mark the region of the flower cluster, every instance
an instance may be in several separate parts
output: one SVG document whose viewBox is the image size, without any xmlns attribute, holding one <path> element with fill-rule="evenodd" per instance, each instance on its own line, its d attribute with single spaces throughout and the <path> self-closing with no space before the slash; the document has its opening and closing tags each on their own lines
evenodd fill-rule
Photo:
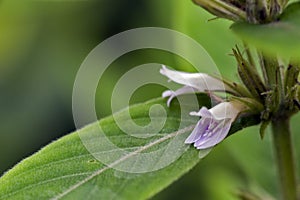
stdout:
<svg viewBox="0 0 300 200">
<path fill-rule="evenodd" d="M 187 94 L 197 92 L 227 92 L 237 96 L 236 100 L 228 101 L 230 102 L 224 101 L 210 109 L 203 107 L 197 112 L 191 112 L 190 115 L 201 117 L 191 134 L 185 141 L 186 144 L 193 144 L 198 149 L 208 149 L 220 143 L 228 134 L 232 124 L 241 113 L 245 112 L 249 112 L 251 106 L 243 101 L 237 100 L 243 93 L 242 87 L 237 85 L 235 88 L 231 85 L 219 79 L 203 73 L 189 73 L 176 71 L 168 69 L 165 65 L 159 72 L 163 75 L 167 77 L 172 81 L 184 85 L 183 87 L 175 91 L 168 90 L 163 93 L 162 97 L 168 97 L 167 105 L 170 106 L 172 99 L 179 95 Z M 251 102 L 248 99 L 247 102 Z"/>
</svg>

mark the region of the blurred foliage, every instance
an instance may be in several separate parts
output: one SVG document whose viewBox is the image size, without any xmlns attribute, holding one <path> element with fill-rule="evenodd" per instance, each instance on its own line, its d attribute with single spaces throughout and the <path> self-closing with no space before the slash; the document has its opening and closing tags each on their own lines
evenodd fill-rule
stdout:
<svg viewBox="0 0 300 200">
<path fill-rule="evenodd" d="M 244 22 L 240 23 L 236 23 L 230 28 L 245 41 L 267 52 L 276 55 L 289 59 L 289 58 L 300 59 L 296 57 L 299 55 L 300 47 L 299 34 L 300 36 L 300 1 L 289 5 L 279 17 L 280 20 L 269 24 L 259 25 L 248 24 Z"/>
<path fill-rule="evenodd" d="M 155 26 L 170 28 L 180 31 L 194 38 L 208 51 L 225 77 L 237 80 L 236 67 L 233 57 L 229 55 L 235 44 L 242 44 L 229 29 L 231 22 L 224 20 L 217 20 L 207 21 L 213 17 L 189 1 L 155 0 L 149 1 L 145 0 L 91 1 L 23 0 L 25 1 L 3 0 L 0 3 L 0 146 L 0 169 L 2 173 L 10 168 L 19 161 L 55 139 L 75 129 L 72 117 L 72 88 L 76 73 L 82 62 L 90 51 L 103 40 L 119 32 L 138 27 Z M 157 200 L 162 199 L 212 199 L 216 200 L 231 199 L 236 199 L 233 195 L 237 189 L 247 189 L 261 193 L 267 192 L 273 195 L 277 194 L 277 185 L 276 170 L 273 164 L 273 157 L 269 134 L 262 142 L 259 138 L 257 127 L 252 127 L 230 137 L 215 149 L 193 170 L 164 191 L 153 198 Z M 96 99 L 99 118 L 110 114 L 110 99 L 113 86 L 122 74 L 134 66 L 149 62 L 164 63 L 180 70 L 193 71 L 193 67 L 181 58 L 170 53 L 154 50 L 139 50 L 125 55 L 115 61 L 105 73 L 104 77 L 100 80 L 99 85 L 106 85 L 98 90 Z M 160 96 L 164 88 L 154 85 L 149 85 L 139 89 L 132 98 L 132 102 L 140 102 L 150 98 Z M 296 134 L 300 127 L 298 114 L 293 120 L 294 141 L 299 143 L 300 135 Z M 177 48 L 187 48 L 179 41 L 173 41 Z M 299 144 L 296 144 L 298 151 L 298 159 L 300 155 Z M 203 66 L 204 71 L 209 71 L 206 66 Z"/>
</svg>

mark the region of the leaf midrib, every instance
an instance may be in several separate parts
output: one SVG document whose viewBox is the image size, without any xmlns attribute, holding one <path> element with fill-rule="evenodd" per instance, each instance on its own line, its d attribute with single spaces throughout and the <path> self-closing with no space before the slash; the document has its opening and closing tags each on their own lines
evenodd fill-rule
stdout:
<svg viewBox="0 0 300 200">
<path fill-rule="evenodd" d="M 34 184 L 28 185 L 26 187 L 20 188 L 21 189 L 9 193 L 1 197 L 0 198 L 0 199 L 4 199 L 8 197 L 10 197 L 18 193 L 33 187 L 36 186 L 46 184 L 54 181 L 61 180 L 67 178 L 79 176 L 91 175 L 71 186 L 67 190 L 60 194 L 59 194 L 55 197 L 51 198 L 51 200 L 56 200 L 60 199 L 70 193 L 74 190 L 92 179 L 97 176 L 101 174 L 107 170 L 137 154 L 142 152 L 150 148 L 163 142 L 176 136 L 187 132 L 192 130 L 194 127 L 194 125 L 191 125 L 184 128 L 171 133 L 167 134 L 162 137 L 157 139 L 157 140 L 150 142 L 146 145 L 138 147 L 136 150 L 126 155 L 115 161 L 111 164 L 110 165 L 95 171 L 89 172 L 76 173 L 68 174 L 62 176 L 44 180 Z M 66 160 L 76 159 L 84 157 L 91 155 L 92 154 L 80 154 L 82 155 L 73 156 L 73 157 L 61 160 L 55 161 L 55 163 L 59 163 Z M 53 163 L 52 161 L 51 163 L 43 164 L 37 168 L 42 168 L 49 165 L 50 167 Z M 34 170 L 38 169 L 36 168 L 33 169 L 30 169 L 30 171 Z M 16 176 L 13 178 L 19 177 L 20 174 Z M 97 153 L 99 152 L 94 152 Z"/>
<path fill-rule="evenodd" d="M 64 192 L 60 194 L 55 197 L 51 198 L 51 200 L 58 200 L 60 199 L 74 190 L 90 180 L 104 172 L 109 169 L 135 155 L 154 146 L 155 145 L 165 141 L 171 138 L 176 136 L 188 132 L 186 131 L 190 131 L 194 128 L 194 124 L 189 126 L 172 133 L 166 135 L 166 136 L 159 139 L 155 141 L 151 142 L 147 145 L 141 147 L 141 148 L 126 155 L 117 160 L 110 165 L 96 171 L 93 174 L 79 182 L 72 186 Z"/>
<path fill-rule="evenodd" d="M 31 171 L 40 169 L 44 167 L 51 166 L 51 165 L 59 163 L 76 159 L 81 158 L 87 157 L 88 156 L 92 154 L 88 153 L 86 154 L 82 154 L 71 156 L 67 158 L 54 161 L 53 161 L 49 163 L 44 163 L 35 167 L 29 169 L 21 173 L 10 177 L 10 180 L 3 180 L 3 184 L 4 183 L 11 180 L 13 178 L 19 177 L 26 173 L 31 172 Z M 188 122 L 195 123 L 195 120 L 185 119 L 180 120 L 183 121 Z M 113 136 L 107 136 L 110 138 L 116 138 L 123 137 L 119 135 L 115 135 Z M 179 119 L 175 117 L 168 117 L 168 120 L 171 120 L 169 119 L 176 121 Z M 145 117 L 138 117 L 134 119 L 148 119 Z M 134 148 L 138 148 L 140 146 L 135 146 L 137 147 L 132 147 Z M 167 134 L 171 134 L 169 133 L 164 133 Z M 128 148 L 128 149 L 132 149 L 133 148 Z M 97 154 L 97 152 L 93 153 L 96 154 Z M 0 199 L 2 198 L 1 196 Z"/>
</svg>

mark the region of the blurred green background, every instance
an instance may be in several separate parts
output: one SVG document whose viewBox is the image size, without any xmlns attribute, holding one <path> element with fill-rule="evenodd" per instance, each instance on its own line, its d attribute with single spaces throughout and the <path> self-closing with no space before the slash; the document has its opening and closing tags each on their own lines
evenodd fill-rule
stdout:
<svg viewBox="0 0 300 200">
<path fill-rule="evenodd" d="M 225 20 L 218 20 L 208 21 L 212 16 L 190 1 L 160 0 L 119 0 L 115 1 L 103 0 L 96 1 L 90 0 L 26 0 L 22 1 L 10 0 L 1 0 L 0 5 L 0 138 L 0 170 L 1 174 L 12 167 L 19 161 L 30 155 L 52 141 L 75 130 L 72 115 L 72 88 L 76 73 L 84 59 L 93 48 L 107 38 L 122 31 L 134 28 L 154 26 L 169 28 L 180 31 L 197 40 L 211 55 L 224 76 L 231 79 L 237 80 L 236 67 L 233 57 L 229 56 L 232 47 L 240 42 L 229 29 L 230 22 Z M 165 199 L 202 199 L 225 200 L 236 199 L 233 194 L 239 189 L 248 189 L 256 192 L 277 195 L 276 172 L 273 162 L 271 139 L 268 134 L 264 141 L 259 140 L 258 127 L 251 127 L 232 136 L 218 146 L 188 174 L 161 193 L 152 198 L 156 200 Z M 99 83 L 107 86 L 98 90 L 96 99 L 98 118 L 111 114 L 110 99 L 114 85 L 121 75 L 136 65 L 153 62 L 166 64 L 181 70 L 192 71 L 192 67 L 182 59 L 170 53 L 157 50 L 138 50 L 122 56 L 111 65 Z M 161 96 L 163 88 L 153 85 L 140 88 L 133 96 L 132 103 L 141 102 L 150 98 Z M 299 126 L 299 115 L 293 118 L 293 127 L 295 143 L 298 150 L 298 159 L 300 150 L 298 130 Z M 174 42 L 178 49 L 183 44 Z"/>
</svg>

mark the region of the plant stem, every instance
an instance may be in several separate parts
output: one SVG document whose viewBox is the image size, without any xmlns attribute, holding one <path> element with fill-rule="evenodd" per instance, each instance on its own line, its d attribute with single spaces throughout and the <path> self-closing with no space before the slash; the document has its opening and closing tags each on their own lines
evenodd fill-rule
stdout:
<svg viewBox="0 0 300 200">
<path fill-rule="evenodd" d="M 273 121 L 272 124 L 273 139 L 275 150 L 275 155 L 277 160 L 278 170 L 280 180 L 280 184 L 283 200 L 297 200 L 297 188 L 296 171 L 292 144 L 290 128 L 289 123 L 289 117 L 282 117 Z"/>
</svg>

